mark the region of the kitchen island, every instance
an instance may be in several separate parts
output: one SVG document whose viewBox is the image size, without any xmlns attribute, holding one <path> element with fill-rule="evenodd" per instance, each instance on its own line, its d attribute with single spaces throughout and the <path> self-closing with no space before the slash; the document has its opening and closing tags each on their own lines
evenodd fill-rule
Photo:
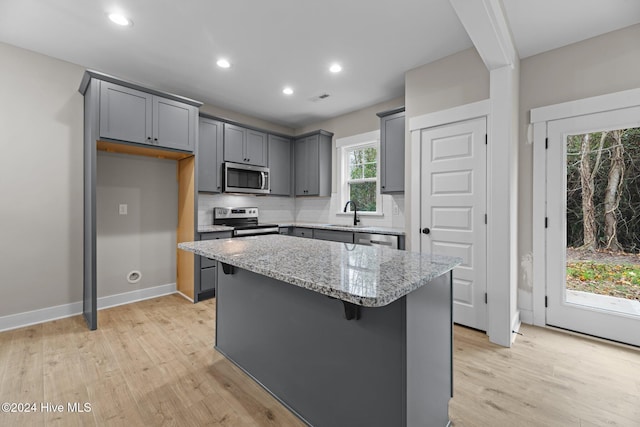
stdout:
<svg viewBox="0 0 640 427">
<path fill-rule="evenodd" d="M 216 349 L 236 364 L 308 424 L 315 426 L 446 426 L 448 422 L 448 401 L 452 394 L 452 319 L 451 270 L 461 261 L 456 258 L 401 251 L 384 248 L 306 239 L 279 235 L 266 235 L 253 237 L 180 243 L 178 248 L 219 261 L 216 309 Z"/>
</svg>

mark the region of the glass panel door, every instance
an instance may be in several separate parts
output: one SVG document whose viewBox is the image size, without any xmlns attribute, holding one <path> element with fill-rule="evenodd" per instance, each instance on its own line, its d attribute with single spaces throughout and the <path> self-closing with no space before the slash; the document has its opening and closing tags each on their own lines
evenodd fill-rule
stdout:
<svg viewBox="0 0 640 427">
<path fill-rule="evenodd" d="M 547 209 L 549 220 L 547 232 L 547 324 L 640 346 L 640 122 L 640 109 L 633 108 L 548 122 L 549 147 L 547 155 Z"/>
</svg>

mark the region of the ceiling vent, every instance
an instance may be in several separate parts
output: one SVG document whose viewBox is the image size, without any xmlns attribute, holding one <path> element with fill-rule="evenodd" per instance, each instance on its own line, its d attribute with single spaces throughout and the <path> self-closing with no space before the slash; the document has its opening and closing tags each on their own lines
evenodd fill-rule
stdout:
<svg viewBox="0 0 640 427">
<path fill-rule="evenodd" d="M 317 102 L 325 99 L 329 97 L 331 95 L 327 93 L 323 93 L 321 94 L 310 98 L 310 101 L 315 102 Z"/>
</svg>

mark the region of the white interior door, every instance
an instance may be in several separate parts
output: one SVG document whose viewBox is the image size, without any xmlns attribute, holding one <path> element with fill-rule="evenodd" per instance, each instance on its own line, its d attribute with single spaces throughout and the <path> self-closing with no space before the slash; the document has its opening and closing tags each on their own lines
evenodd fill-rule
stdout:
<svg viewBox="0 0 640 427">
<path fill-rule="evenodd" d="M 462 264 L 453 270 L 454 322 L 482 330 L 486 330 L 486 144 L 486 117 L 421 130 L 421 232 L 420 248 L 422 252 L 455 256 L 463 259 Z"/>
<path fill-rule="evenodd" d="M 559 120 L 549 121 L 547 125 L 548 146 L 546 158 L 547 166 L 547 178 L 546 191 L 548 226 L 546 234 L 546 259 L 547 267 L 546 287 L 547 297 L 546 320 L 547 324 L 604 338 L 640 346 L 640 314 L 633 314 L 631 310 L 627 312 L 616 310 L 613 304 L 609 307 L 598 302 L 601 299 L 581 293 L 582 298 L 576 296 L 576 292 L 568 292 L 566 288 L 567 262 L 566 256 L 567 238 L 566 218 L 567 206 L 567 136 L 572 135 L 580 135 L 588 133 L 640 127 L 640 107 L 635 107 Z"/>
</svg>

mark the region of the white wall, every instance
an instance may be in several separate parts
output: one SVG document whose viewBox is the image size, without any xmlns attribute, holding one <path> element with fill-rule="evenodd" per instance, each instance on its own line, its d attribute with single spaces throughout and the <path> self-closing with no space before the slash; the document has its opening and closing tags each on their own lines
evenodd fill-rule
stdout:
<svg viewBox="0 0 640 427">
<path fill-rule="evenodd" d="M 97 209 L 97 283 L 98 297 L 117 294 L 157 286 L 176 283 L 176 238 L 178 203 L 177 161 L 173 160 L 104 152 L 99 151 L 97 157 L 96 205 Z M 133 285 L 126 280 L 127 274 L 134 270 L 142 272 L 142 279 Z M 128 215 L 119 215 L 119 204 L 127 204 Z"/>
<path fill-rule="evenodd" d="M 640 24 L 632 26 L 521 60 L 519 113 L 520 117 L 519 136 L 519 181 L 518 185 L 519 203 L 518 253 L 519 257 L 518 304 L 524 321 L 530 322 L 532 318 L 532 290 L 533 284 L 531 275 L 532 257 L 532 222 L 533 156 L 533 149 L 527 137 L 530 110 L 533 108 L 640 87 Z"/>
<path fill-rule="evenodd" d="M 83 96 L 77 91 L 84 69 L 78 66 L 8 45 L 0 43 L 0 148 L 0 226 L 2 230 L 0 245 L 0 317 L 21 312 L 82 300 L 82 272 L 83 164 L 82 155 L 83 133 Z"/>
<path fill-rule="evenodd" d="M 405 103 L 406 107 L 407 127 L 410 119 L 422 115 L 470 103 L 484 100 L 489 98 L 489 72 L 475 49 L 471 48 L 409 71 L 405 74 Z M 407 130 L 405 142 L 405 195 L 411 195 L 411 156 L 416 154 L 411 152 L 411 136 Z M 404 219 L 407 224 L 411 224 L 411 209 L 412 203 L 419 203 L 419 200 L 413 200 L 408 196 L 405 201 L 405 212 Z M 407 238 L 407 245 L 411 250 L 411 239 L 408 233 Z"/>
<path fill-rule="evenodd" d="M 338 172 L 335 142 L 338 139 L 365 133 L 380 129 L 380 119 L 376 113 L 399 107 L 404 105 L 404 97 L 399 97 L 327 120 L 311 124 L 296 130 L 296 135 L 320 129 L 334 133 L 332 144 L 332 196 L 323 198 L 305 197 L 297 198 L 295 206 L 295 219 L 299 222 L 315 222 L 337 224 L 348 224 L 352 222 L 352 217 L 340 214 L 343 208 L 337 195 Z M 404 207 L 405 202 L 404 195 L 383 195 L 382 199 L 384 216 L 380 217 L 364 216 L 360 217 L 362 225 L 381 226 L 403 228 L 405 224 Z M 398 206 L 399 215 L 393 215 L 393 204 Z"/>
</svg>

